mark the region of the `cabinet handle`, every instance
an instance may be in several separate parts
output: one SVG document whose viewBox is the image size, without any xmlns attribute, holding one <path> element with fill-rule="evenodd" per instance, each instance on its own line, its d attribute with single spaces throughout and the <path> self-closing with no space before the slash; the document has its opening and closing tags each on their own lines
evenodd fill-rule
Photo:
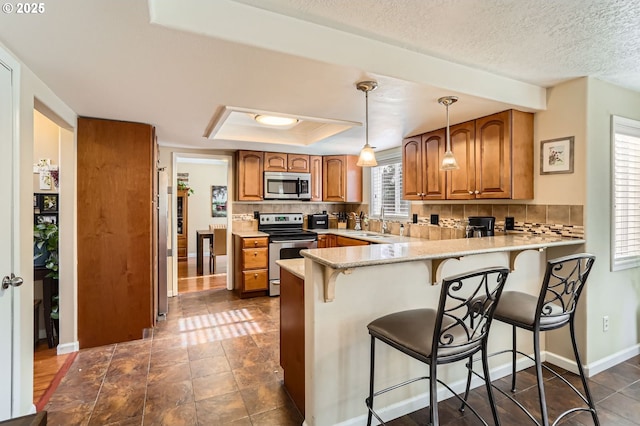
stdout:
<svg viewBox="0 0 640 426">
<path fill-rule="evenodd" d="M 479 194 L 480 193 L 479 190 L 475 190 L 474 192 L 475 194 Z"/>
<path fill-rule="evenodd" d="M 257 246 L 258 242 L 256 241 L 254 241 L 254 246 Z"/>
<path fill-rule="evenodd" d="M 255 277 L 257 280 L 258 275 L 256 272 L 254 275 L 254 279 Z"/>
<path fill-rule="evenodd" d="M 469 191 L 468 190 L 469 194 L 473 194 L 473 191 Z"/>
<path fill-rule="evenodd" d="M 258 253 L 256 252 L 254 252 L 254 256 L 257 256 Z"/>
</svg>

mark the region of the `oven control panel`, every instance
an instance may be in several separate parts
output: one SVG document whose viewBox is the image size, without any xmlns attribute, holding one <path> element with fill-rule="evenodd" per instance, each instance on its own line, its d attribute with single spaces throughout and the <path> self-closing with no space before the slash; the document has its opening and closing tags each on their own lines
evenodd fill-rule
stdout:
<svg viewBox="0 0 640 426">
<path fill-rule="evenodd" d="M 259 225 L 289 225 L 293 224 L 302 225 L 303 223 L 303 213 L 261 213 L 259 217 Z"/>
</svg>

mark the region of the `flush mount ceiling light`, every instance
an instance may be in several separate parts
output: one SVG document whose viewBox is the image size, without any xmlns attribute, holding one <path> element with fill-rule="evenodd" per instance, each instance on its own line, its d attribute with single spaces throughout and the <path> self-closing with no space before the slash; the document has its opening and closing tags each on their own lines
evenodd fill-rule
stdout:
<svg viewBox="0 0 640 426">
<path fill-rule="evenodd" d="M 257 122 L 264 125 L 280 127 L 289 126 L 293 125 L 298 123 L 298 119 L 289 117 L 277 116 L 258 114 L 253 117 Z"/>
<path fill-rule="evenodd" d="M 365 144 L 360 153 L 356 165 L 362 167 L 370 167 L 377 166 L 374 150 L 369 144 L 368 137 L 369 124 L 368 123 L 368 93 L 376 89 L 378 85 L 376 81 L 361 81 L 356 84 L 357 89 L 365 93 Z"/>
<path fill-rule="evenodd" d="M 449 116 L 449 106 L 459 100 L 456 96 L 446 96 L 438 99 L 438 103 L 445 105 L 446 109 L 447 122 L 446 129 L 446 151 L 440 168 L 445 171 L 450 170 L 455 170 L 459 169 L 459 167 L 451 149 L 450 131 Z"/>
</svg>

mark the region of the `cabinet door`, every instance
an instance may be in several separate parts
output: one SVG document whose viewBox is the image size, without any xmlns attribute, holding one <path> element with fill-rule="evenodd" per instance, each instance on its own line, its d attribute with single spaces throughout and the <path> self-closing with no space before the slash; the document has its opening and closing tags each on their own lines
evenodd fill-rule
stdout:
<svg viewBox="0 0 640 426">
<path fill-rule="evenodd" d="M 326 235 L 318 235 L 317 248 L 327 248 L 328 238 L 328 236 Z"/>
<path fill-rule="evenodd" d="M 453 153 L 459 166 L 459 170 L 447 171 L 447 199 L 471 199 L 475 198 L 475 139 L 475 121 L 464 122 L 450 127 L 451 147 Z"/>
<path fill-rule="evenodd" d="M 288 171 L 288 156 L 286 153 L 282 153 L 264 152 L 264 171 L 280 172 L 284 172 Z"/>
<path fill-rule="evenodd" d="M 446 195 L 445 181 L 446 173 L 440 169 L 445 151 L 446 139 L 446 129 L 441 129 L 423 135 L 421 140 L 422 148 L 422 173 L 423 177 L 422 199 L 445 199 Z"/>
<path fill-rule="evenodd" d="M 311 178 L 311 201 L 322 201 L 322 186 L 323 182 L 322 178 L 323 174 L 322 171 L 323 165 L 321 156 L 310 156 L 309 158 Z"/>
<path fill-rule="evenodd" d="M 369 242 L 353 238 L 346 237 L 340 236 L 336 236 L 336 245 L 339 247 L 356 246 L 367 245 L 371 244 Z"/>
<path fill-rule="evenodd" d="M 327 246 L 328 248 L 337 247 L 336 235 L 332 234 L 329 234 L 327 238 Z"/>
<path fill-rule="evenodd" d="M 422 200 L 423 184 L 422 174 L 423 166 L 422 156 L 421 135 L 408 138 L 403 140 L 402 157 L 403 189 L 403 198 L 407 200 Z"/>
<path fill-rule="evenodd" d="M 263 198 L 263 153 L 255 151 L 239 151 L 238 154 L 238 201 L 261 201 Z"/>
<path fill-rule="evenodd" d="M 345 202 L 346 184 L 346 167 L 345 156 L 325 156 L 323 159 L 323 201 Z"/>
<path fill-rule="evenodd" d="M 510 118 L 510 111 L 504 112 L 481 118 L 476 120 L 476 139 L 475 151 L 476 155 L 475 186 L 476 198 L 510 198 L 511 194 L 511 146 L 510 137 L 511 133 Z"/>
<path fill-rule="evenodd" d="M 288 172 L 309 173 L 310 171 L 310 165 L 309 167 L 310 156 L 302 154 L 288 154 L 287 156 Z"/>
</svg>

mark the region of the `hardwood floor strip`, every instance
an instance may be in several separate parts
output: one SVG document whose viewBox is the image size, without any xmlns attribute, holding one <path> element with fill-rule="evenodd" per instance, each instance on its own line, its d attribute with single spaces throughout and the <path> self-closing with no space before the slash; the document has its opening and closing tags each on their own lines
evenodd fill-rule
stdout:
<svg viewBox="0 0 640 426">
<path fill-rule="evenodd" d="M 36 405 L 36 410 L 39 411 L 43 410 L 50 398 L 53 393 L 54 393 L 60 382 L 70 368 L 78 353 L 79 352 L 74 352 L 68 355 L 64 363 L 60 369 L 56 374 L 53 379 L 44 393 L 40 398 Z"/>
</svg>

